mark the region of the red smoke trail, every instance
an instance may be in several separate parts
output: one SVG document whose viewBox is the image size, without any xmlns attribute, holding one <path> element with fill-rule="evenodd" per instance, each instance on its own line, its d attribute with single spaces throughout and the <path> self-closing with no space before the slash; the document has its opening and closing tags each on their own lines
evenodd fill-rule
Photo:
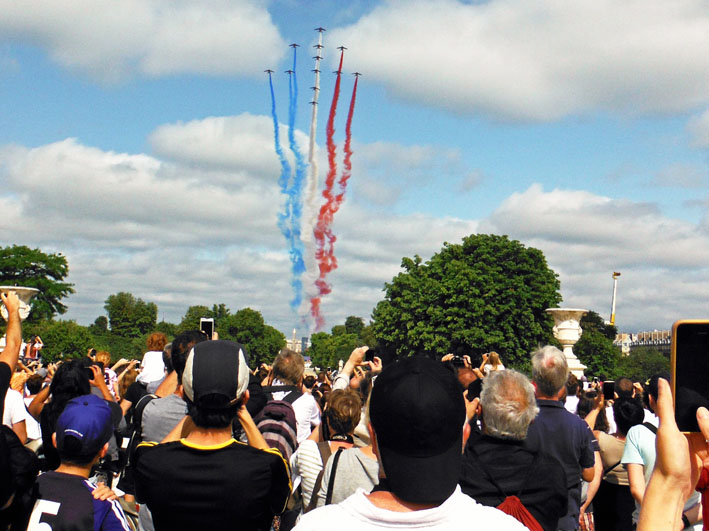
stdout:
<svg viewBox="0 0 709 531">
<path fill-rule="evenodd" d="M 320 296 L 311 298 L 311 314 L 315 320 L 317 330 L 321 329 L 324 324 L 324 319 L 320 312 L 321 297 L 331 292 L 331 287 L 326 283 L 325 279 L 328 273 L 337 268 L 335 256 L 325 252 L 325 240 L 334 238 L 330 229 L 333 219 L 335 199 L 333 195 L 333 188 L 337 174 L 336 153 L 336 146 L 334 142 L 334 123 L 339 95 L 344 51 L 341 51 L 340 63 L 337 72 L 337 77 L 326 128 L 326 139 L 329 169 L 325 182 L 325 187 L 322 194 L 325 199 L 325 203 L 321 207 L 318 215 L 318 219 L 313 231 L 317 246 L 315 254 L 319 269 L 319 276 L 315 283 Z"/>
</svg>

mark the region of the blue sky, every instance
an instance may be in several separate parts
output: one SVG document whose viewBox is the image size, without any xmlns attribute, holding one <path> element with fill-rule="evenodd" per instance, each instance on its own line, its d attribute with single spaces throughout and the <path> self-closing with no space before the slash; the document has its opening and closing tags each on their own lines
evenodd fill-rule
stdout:
<svg viewBox="0 0 709 531">
<path fill-rule="evenodd" d="M 287 246 L 275 223 L 284 201 L 278 189 L 279 166 L 273 142 L 266 68 L 273 68 L 282 141 L 286 138 L 290 42 L 297 42 L 299 95 L 296 138 L 307 156 L 315 26 L 325 27 L 317 142 L 321 184 L 325 174 L 325 124 L 333 89 L 338 45 L 347 45 L 335 137 L 340 158 L 354 70 L 361 72 L 353 124 L 353 170 L 345 200 L 333 224 L 339 268 L 327 278 L 334 288 L 322 305 L 327 329 L 353 314 L 367 318 L 404 256 L 430 254 L 472 232 L 503 233 L 542 250 L 561 280 L 564 305 L 592 309 L 608 317 L 613 271 L 621 271 L 617 317 L 621 331 L 667 328 L 678 318 L 707 316 L 709 240 L 707 214 L 709 112 L 709 2 L 500 0 L 467 3 L 453 0 L 369 2 L 296 2 L 124 0 L 0 3 L 0 197 L 2 241 L 66 253 L 77 293 L 68 299 L 68 317 L 86 325 L 103 313 L 103 300 L 123 290 L 158 304 L 161 318 L 177 322 L 190 304 L 226 303 L 232 310 L 250 306 L 287 334 L 308 315 L 307 304 L 292 310 Z M 312 267 L 308 270 L 305 296 L 312 294 Z"/>
</svg>

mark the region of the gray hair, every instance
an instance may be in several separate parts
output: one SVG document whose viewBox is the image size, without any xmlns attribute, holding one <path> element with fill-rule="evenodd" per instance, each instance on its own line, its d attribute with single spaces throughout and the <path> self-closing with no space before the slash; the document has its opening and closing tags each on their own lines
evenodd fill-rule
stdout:
<svg viewBox="0 0 709 531">
<path fill-rule="evenodd" d="M 538 392 L 545 396 L 552 397 L 556 395 L 567 382 L 569 369 L 565 356 L 559 349 L 548 344 L 532 353 L 532 380 L 536 385 Z"/>
<path fill-rule="evenodd" d="M 483 381 L 483 388 L 480 396 L 483 413 L 484 430 L 486 434 L 497 438 L 518 440 L 522 440 L 526 438 L 529 425 L 535 418 L 539 410 L 536 404 L 533 386 L 525 375 L 513 370 L 492 371 Z"/>
</svg>

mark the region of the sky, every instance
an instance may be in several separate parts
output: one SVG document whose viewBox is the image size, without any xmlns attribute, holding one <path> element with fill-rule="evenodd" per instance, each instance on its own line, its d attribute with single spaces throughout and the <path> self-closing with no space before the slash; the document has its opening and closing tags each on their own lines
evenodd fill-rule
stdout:
<svg viewBox="0 0 709 531">
<path fill-rule="evenodd" d="M 316 263 L 311 253 L 313 209 L 318 210 L 328 168 L 326 123 L 332 102 L 341 45 L 345 46 L 339 103 L 333 123 L 338 180 L 342 176 L 346 123 L 356 72 L 360 72 L 351 126 L 351 176 L 331 228 L 338 267 L 325 278 L 332 291 L 321 299 L 325 331 L 353 314 L 368 320 L 387 283 L 400 271 L 401 259 L 419 254 L 425 261 L 444 245 L 474 233 L 503 234 L 542 251 L 561 281 L 562 306 L 591 309 L 609 319 L 614 271 L 620 272 L 615 324 L 624 332 L 670 328 L 675 319 L 709 317 L 709 0 L 490 0 L 304 1 L 198 0 L 0 0 L 0 244 L 20 244 L 66 255 L 75 292 L 64 301 L 70 308 L 64 317 L 87 325 L 103 314 L 106 297 L 123 290 L 159 306 L 159 319 L 178 323 L 189 305 L 224 303 L 233 311 L 250 306 L 289 337 L 295 326 L 299 337 L 316 328 L 307 300 L 315 294 Z M 296 167 L 289 141 L 289 76 L 296 42 L 298 96 L 292 137 L 299 155 L 308 162 L 317 29 L 324 26 L 315 157 L 320 172 L 315 195 L 298 195 L 305 207 L 300 221 L 306 270 L 300 277 L 292 274 L 291 247 L 277 224 L 288 203 L 279 181 L 282 167 L 275 146 L 268 68 L 272 70 L 279 136 L 287 164 Z M 302 304 L 294 305 L 296 277 L 302 282 Z M 307 185 L 314 186 L 310 164 Z"/>
</svg>

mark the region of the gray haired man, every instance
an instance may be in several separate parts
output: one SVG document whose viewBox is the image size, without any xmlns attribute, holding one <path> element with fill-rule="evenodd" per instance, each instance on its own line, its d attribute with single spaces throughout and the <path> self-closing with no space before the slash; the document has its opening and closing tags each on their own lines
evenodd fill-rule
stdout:
<svg viewBox="0 0 709 531">
<path fill-rule="evenodd" d="M 545 531 L 555 531 L 560 517 L 567 513 L 567 491 L 564 470 L 560 463 L 546 454 L 529 450 L 525 445 L 528 429 L 539 410 L 536 404 L 533 387 L 525 375 L 512 370 L 493 371 L 484 379 L 478 412 L 482 420 L 482 433 L 470 436 L 464 453 L 460 483 L 462 491 L 483 505 L 498 506 L 507 496 L 516 495 Z"/>
</svg>

